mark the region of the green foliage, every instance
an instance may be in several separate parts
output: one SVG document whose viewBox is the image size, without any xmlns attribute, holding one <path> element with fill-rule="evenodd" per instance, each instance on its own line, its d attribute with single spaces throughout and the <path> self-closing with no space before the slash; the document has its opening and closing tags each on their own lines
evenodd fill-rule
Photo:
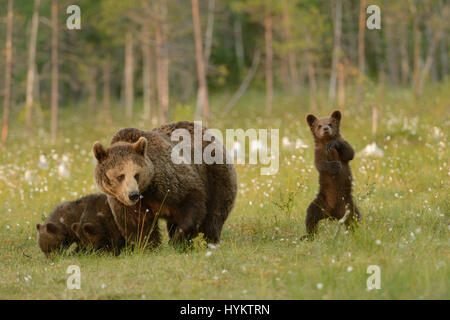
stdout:
<svg viewBox="0 0 450 320">
<path fill-rule="evenodd" d="M 139 120 L 127 122 L 118 107 L 113 108 L 114 126 L 104 126 L 101 119 L 84 117 L 85 107 L 63 109 L 61 116 L 61 135 L 56 144 L 50 144 L 46 131 L 37 133 L 35 137 L 25 137 L 21 124 L 13 124 L 11 133 L 14 141 L 0 157 L 0 297 L 12 299 L 306 299 L 449 299 L 449 255 L 448 228 L 450 217 L 448 162 L 449 115 L 450 83 L 426 87 L 423 99 L 416 103 L 411 92 L 392 89 L 375 90 L 373 100 L 380 113 L 379 130 L 374 138 L 371 133 L 370 106 L 362 107 L 349 103 L 343 111 L 342 134 L 359 151 L 374 140 L 385 153 L 383 158 L 364 158 L 358 155 L 351 163 L 355 183 L 354 194 L 363 216 L 361 224 L 352 232 L 341 231 L 335 240 L 337 222 L 324 220 L 319 226 L 319 232 L 314 241 L 303 242 L 305 211 L 317 192 L 317 174 L 313 162 L 312 138 L 304 118 L 310 111 L 303 105 L 301 111 L 290 96 L 277 93 L 274 101 L 282 111 L 270 118 L 258 117 L 265 96 L 259 91 L 249 91 L 227 117 L 215 120 L 210 126 L 218 129 L 280 127 L 280 138 L 287 137 L 291 142 L 300 137 L 310 148 L 296 149 L 280 146 L 280 170 L 276 176 L 260 176 L 258 166 L 238 165 L 239 191 L 236 205 L 224 227 L 221 244 L 215 249 L 204 249 L 204 239 L 200 236 L 194 240 L 196 250 L 180 250 L 170 245 L 162 222 L 163 243 L 157 251 L 126 249 L 117 257 L 107 253 L 76 253 L 70 250 L 46 259 L 37 246 L 35 224 L 59 202 L 98 191 L 92 176 L 94 164 L 91 148 L 95 140 L 107 143 L 115 130 L 132 125 L 146 130 L 157 125 Z M 66 290 L 66 270 L 69 265 L 80 265 L 82 277 L 81 290 Z M 381 290 L 366 291 L 367 268 L 370 264 L 381 267 Z M 64 155 L 68 158 L 69 179 L 59 176 L 58 169 Z M 216 93 L 211 100 L 214 114 L 218 114 L 224 97 Z M 39 156 L 46 154 L 48 167 L 39 166 Z M 328 115 L 332 109 L 321 106 L 318 115 Z M 407 123 L 404 128 L 409 134 L 395 135 Z"/>
</svg>

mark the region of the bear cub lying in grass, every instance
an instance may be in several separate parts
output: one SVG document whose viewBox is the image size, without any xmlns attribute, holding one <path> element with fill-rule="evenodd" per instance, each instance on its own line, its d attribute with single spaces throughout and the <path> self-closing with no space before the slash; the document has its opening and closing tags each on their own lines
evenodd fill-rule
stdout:
<svg viewBox="0 0 450 320">
<path fill-rule="evenodd" d="M 313 114 L 307 115 L 307 121 L 313 135 L 315 143 L 315 165 L 319 173 L 319 179 L 320 189 L 315 199 L 309 206 L 307 210 L 306 221 L 306 227 L 309 238 L 315 233 L 318 222 L 322 219 L 327 218 L 342 219 L 347 212 L 349 215 L 345 223 L 348 226 L 351 221 L 360 219 L 360 215 L 359 211 L 352 198 L 352 175 L 349 163 L 354 157 L 354 151 L 350 144 L 342 138 L 339 131 L 340 125 L 341 115 L 340 111 L 334 111 L 330 117 L 318 119 Z"/>
<path fill-rule="evenodd" d="M 38 223 L 36 227 L 38 231 L 38 244 L 41 250 L 47 255 L 52 252 L 69 248 L 73 243 L 77 243 L 77 249 L 91 247 L 97 249 L 118 250 L 123 244 L 123 240 L 113 218 L 110 208 L 108 204 L 106 195 L 102 194 L 94 194 L 82 197 L 74 201 L 69 201 L 61 203 L 54 208 L 47 219 L 43 224 Z"/>
<path fill-rule="evenodd" d="M 90 201 L 88 202 L 86 207 L 78 222 L 72 224 L 71 228 L 79 240 L 81 248 L 91 250 L 99 250 L 101 249 L 113 252 L 117 255 L 124 246 L 125 244 L 125 240 L 122 236 L 116 224 L 107 200 L 106 194 L 95 194 L 90 196 Z"/>
</svg>

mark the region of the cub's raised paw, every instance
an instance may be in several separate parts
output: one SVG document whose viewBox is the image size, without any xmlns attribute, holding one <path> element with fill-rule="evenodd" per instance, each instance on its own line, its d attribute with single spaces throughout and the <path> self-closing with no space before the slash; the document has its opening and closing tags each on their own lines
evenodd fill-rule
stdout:
<svg viewBox="0 0 450 320">
<path fill-rule="evenodd" d="M 329 172 L 334 175 L 338 174 L 340 170 L 342 167 L 340 162 L 336 161 L 331 161 L 329 164 Z"/>
<path fill-rule="evenodd" d="M 339 142 L 336 141 L 332 141 L 328 143 L 326 147 L 326 151 L 329 152 L 334 148 L 337 150 L 338 149 L 340 145 Z"/>
</svg>

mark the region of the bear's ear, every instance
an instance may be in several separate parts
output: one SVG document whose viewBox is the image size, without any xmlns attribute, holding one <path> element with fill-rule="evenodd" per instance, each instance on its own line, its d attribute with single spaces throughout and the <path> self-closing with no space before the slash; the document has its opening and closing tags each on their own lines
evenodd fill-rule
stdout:
<svg viewBox="0 0 450 320">
<path fill-rule="evenodd" d="M 107 157 L 107 153 L 106 149 L 102 146 L 100 142 L 99 143 L 98 141 L 94 143 L 93 148 L 93 152 L 97 160 L 100 162 Z"/>
<path fill-rule="evenodd" d="M 80 223 L 73 223 L 71 226 L 71 230 L 76 234 L 78 234 L 79 229 L 80 225 Z"/>
<path fill-rule="evenodd" d="M 51 222 L 50 222 L 46 224 L 46 229 L 48 233 L 50 233 L 57 234 L 58 232 L 58 228 L 59 230 L 58 226 Z"/>
<path fill-rule="evenodd" d="M 37 231 L 40 231 L 40 229 L 42 225 L 39 223 L 37 223 L 36 226 Z"/>
<path fill-rule="evenodd" d="M 309 114 L 306 119 L 308 124 L 309 124 L 309 125 L 311 128 L 313 124 L 317 119 L 314 115 L 310 114 Z"/>
<path fill-rule="evenodd" d="M 95 228 L 93 224 L 91 223 L 87 223 L 85 224 L 84 224 L 82 228 L 85 233 L 88 234 L 95 234 Z"/>
<path fill-rule="evenodd" d="M 133 144 L 133 148 L 134 152 L 140 155 L 145 156 L 147 149 L 148 142 L 146 138 L 144 137 L 140 137 L 138 141 Z"/>
<path fill-rule="evenodd" d="M 339 121 L 341 120 L 341 112 L 338 110 L 337 110 L 333 112 L 331 116 L 333 118 Z"/>
</svg>

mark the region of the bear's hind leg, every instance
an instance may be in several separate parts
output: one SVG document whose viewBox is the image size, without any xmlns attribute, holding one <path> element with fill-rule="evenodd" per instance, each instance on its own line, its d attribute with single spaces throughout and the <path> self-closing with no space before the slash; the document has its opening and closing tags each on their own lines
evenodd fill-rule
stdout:
<svg viewBox="0 0 450 320">
<path fill-rule="evenodd" d="M 330 216 L 328 215 L 330 214 L 326 214 L 326 208 L 321 208 L 320 203 L 316 198 L 308 207 L 305 222 L 307 233 L 306 237 L 305 235 L 302 239 L 307 238 L 312 238 L 314 235 L 317 229 L 317 225 L 319 221 Z"/>
</svg>

